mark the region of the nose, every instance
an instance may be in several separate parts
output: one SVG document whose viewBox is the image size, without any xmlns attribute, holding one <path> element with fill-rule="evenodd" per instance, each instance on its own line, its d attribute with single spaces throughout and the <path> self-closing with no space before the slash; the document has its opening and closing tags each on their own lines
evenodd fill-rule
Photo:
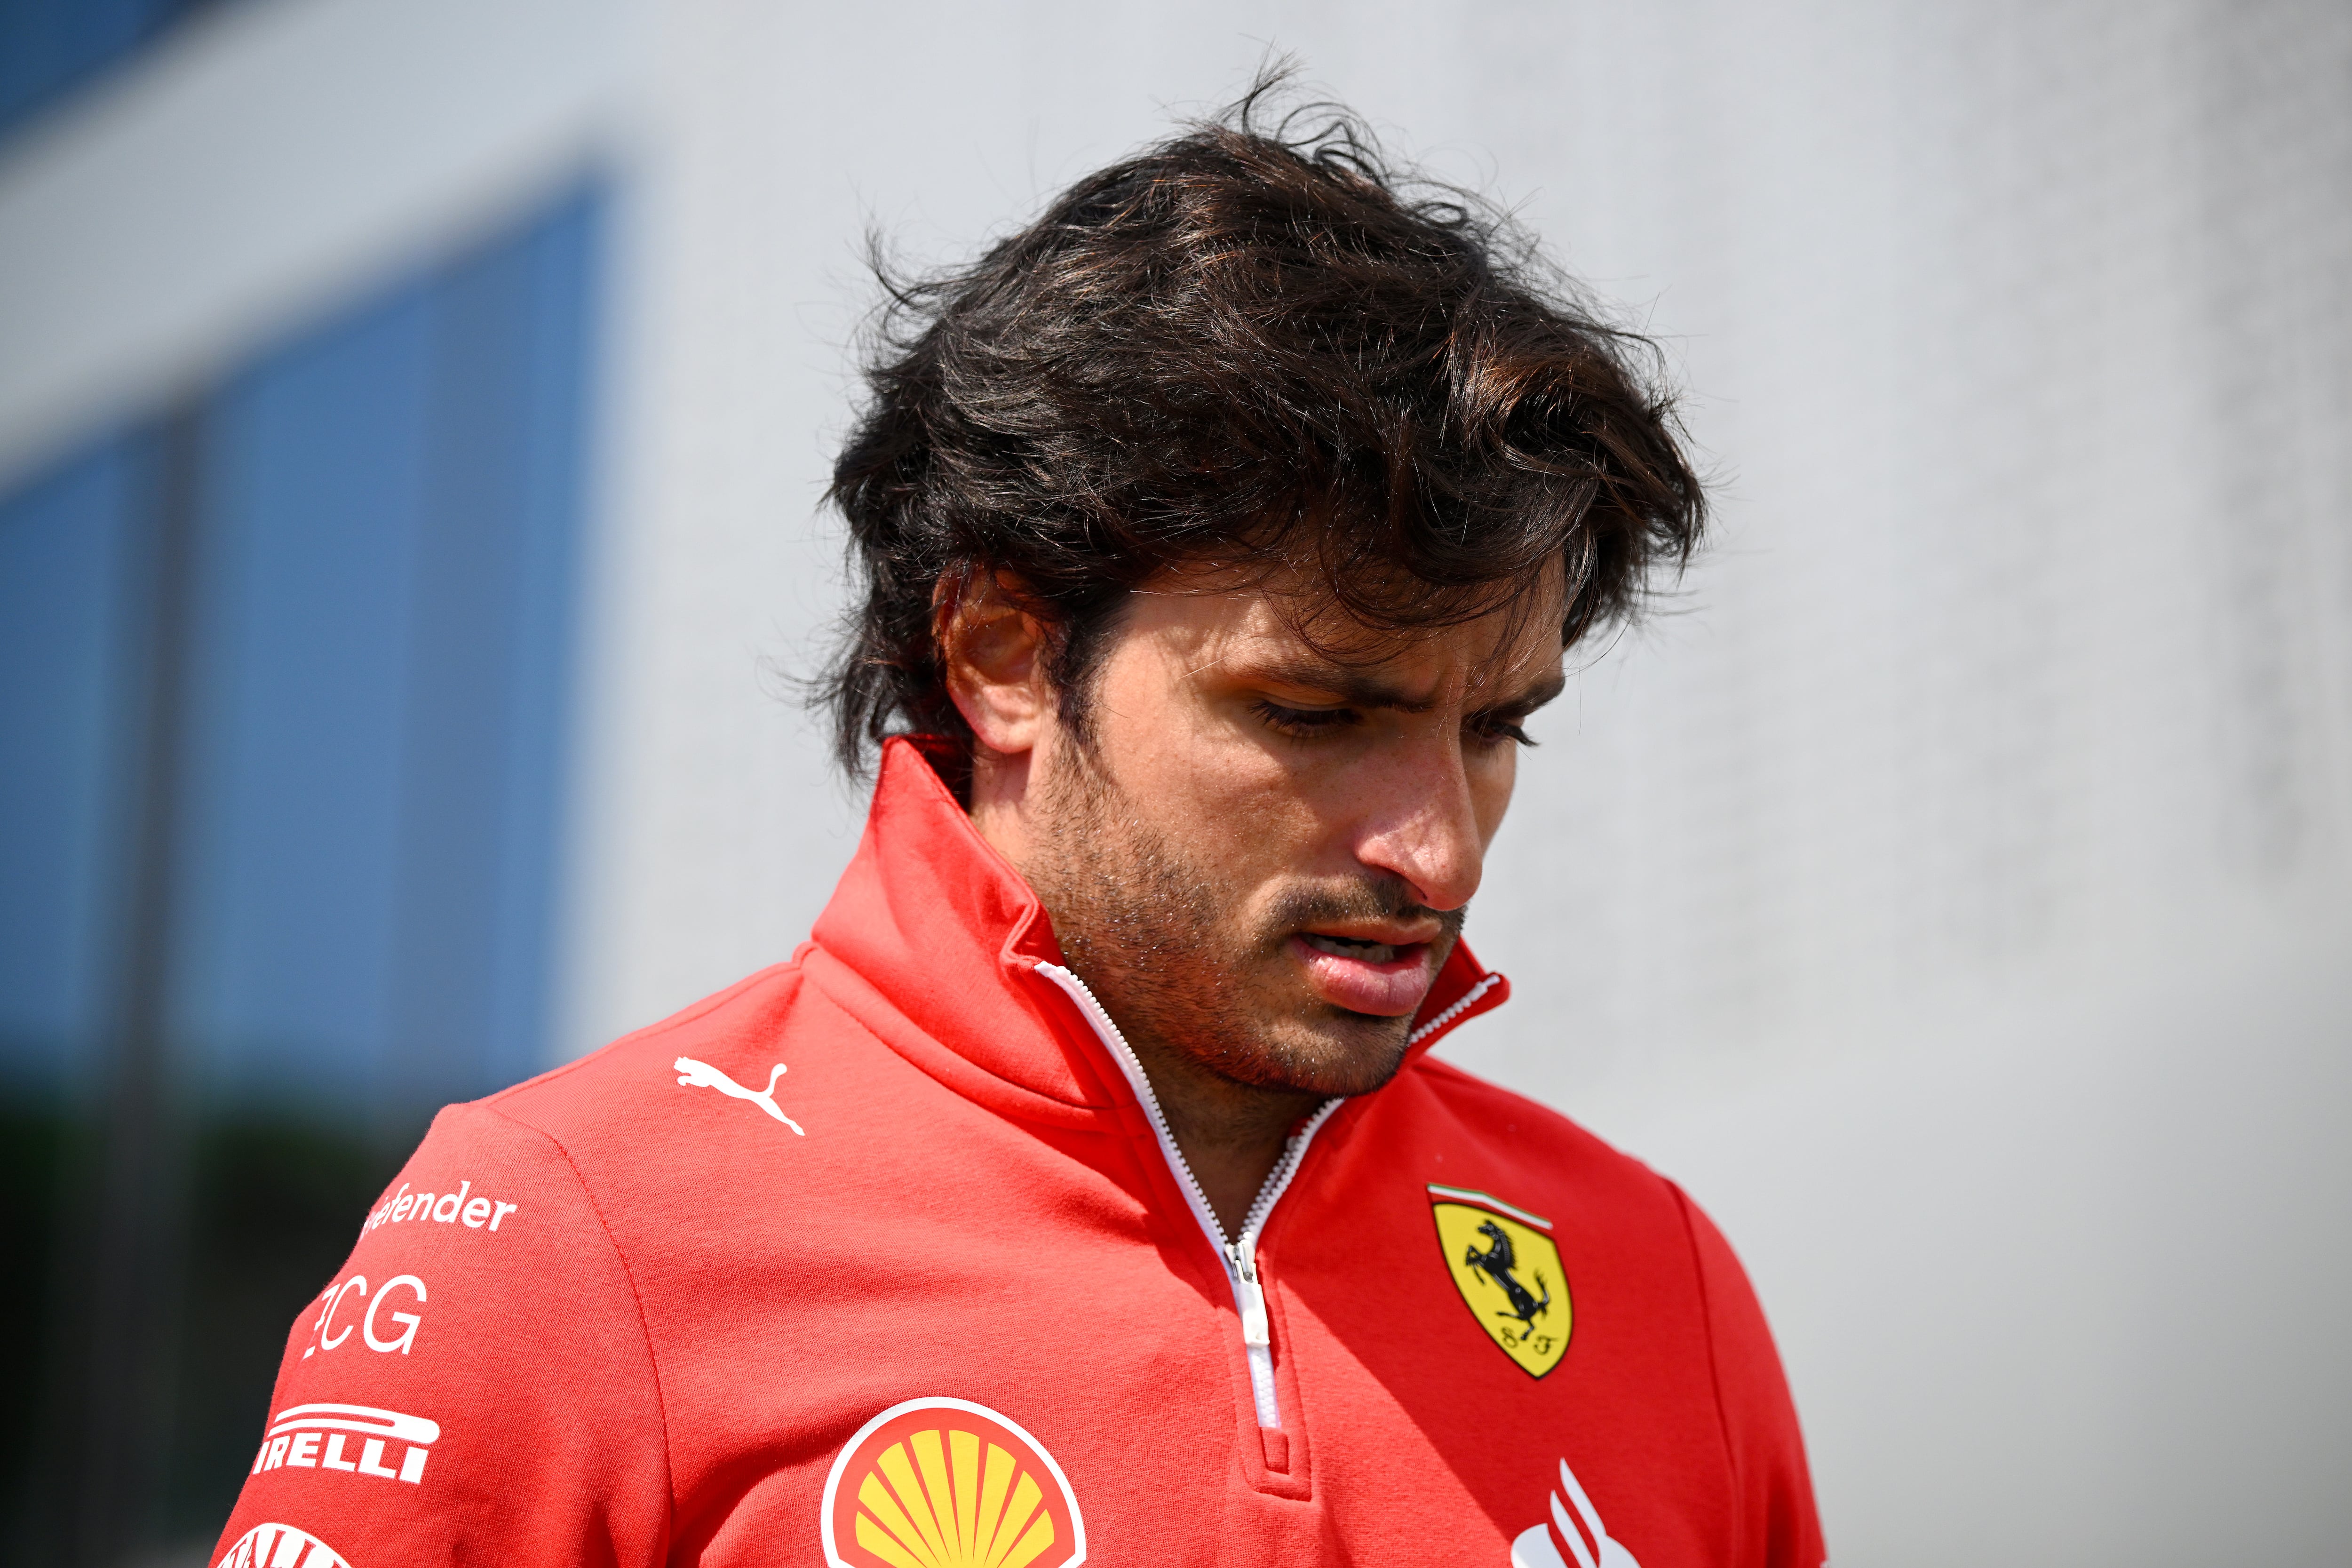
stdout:
<svg viewBox="0 0 2352 1568">
<path fill-rule="evenodd" d="M 1472 784 L 1457 746 L 1421 747 L 1371 781 L 1370 804 L 1355 851 L 1364 866 L 1398 876 L 1408 884 L 1417 903 L 1442 913 L 1467 904 L 1482 879 L 1485 841 Z"/>
</svg>

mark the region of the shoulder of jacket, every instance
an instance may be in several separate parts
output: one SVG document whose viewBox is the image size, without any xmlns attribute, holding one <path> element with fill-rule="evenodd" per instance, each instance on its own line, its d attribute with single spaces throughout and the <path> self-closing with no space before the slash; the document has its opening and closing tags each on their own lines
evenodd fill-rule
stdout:
<svg viewBox="0 0 2352 1568">
<path fill-rule="evenodd" d="M 1423 1056 L 1411 1068 L 1419 1084 L 1446 1113 L 1480 1134 L 1507 1133 L 1521 1151 L 1549 1163 L 1576 1167 L 1587 1176 L 1619 1182 L 1654 1200 L 1674 1205 L 1681 1202 L 1678 1188 L 1642 1160 L 1618 1148 L 1572 1119 L 1528 1097 L 1493 1083 L 1451 1063 Z"/>
<path fill-rule="evenodd" d="M 647 1087 L 674 1078 L 680 1058 L 723 1058 L 748 1047 L 756 1050 L 780 1044 L 803 989 L 802 969 L 796 960 L 770 966 L 667 1017 L 531 1079 L 443 1113 L 478 1112 L 532 1131 L 569 1151 L 604 1141 L 593 1135 L 638 1120 L 648 1103 Z"/>
</svg>

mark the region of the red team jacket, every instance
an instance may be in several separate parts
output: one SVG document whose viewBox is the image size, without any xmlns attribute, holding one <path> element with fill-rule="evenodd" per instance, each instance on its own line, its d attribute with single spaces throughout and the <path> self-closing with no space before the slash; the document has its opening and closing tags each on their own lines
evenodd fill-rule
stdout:
<svg viewBox="0 0 2352 1568">
<path fill-rule="evenodd" d="M 1730 1247 L 1678 1188 L 1551 1112 L 1427 1056 L 1437 1037 L 1504 1000 L 1507 986 L 1457 946 L 1423 1009 L 1405 1068 L 1379 1092 L 1328 1105 L 1301 1127 L 1238 1241 L 1227 1246 L 1175 1151 L 1132 1054 L 1062 959 L 1042 909 L 910 744 L 890 744 L 862 846 L 810 940 L 793 959 L 584 1059 L 478 1102 L 447 1109 L 363 1226 L 349 1262 L 294 1325 L 253 1469 L 215 1558 L 236 1568 L 421 1568 L 433 1563 L 853 1564 L 859 1568 L 1321 1563 L 1548 1568 L 1818 1568 L 1822 1553 L 1798 1426 L 1763 1316 Z"/>
</svg>

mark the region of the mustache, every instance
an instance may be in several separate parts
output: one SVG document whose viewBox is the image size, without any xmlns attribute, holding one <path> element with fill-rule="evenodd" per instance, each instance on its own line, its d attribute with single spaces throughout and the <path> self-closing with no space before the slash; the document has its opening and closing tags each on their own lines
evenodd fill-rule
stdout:
<svg viewBox="0 0 2352 1568">
<path fill-rule="evenodd" d="M 1383 876 L 1364 879 L 1340 887 L 1315 887 L 1292 889 L 1276 899 L 1268 915 L 1269 926 L 1284 939 L 1292 931 L 1324 924 L 1360 921 L 1391 921 L 1415 923 L 1433 919 L 1440 927 L 1440 941 L 1457 939 L 1466 920 L 1467 905 L 1444 911 L 1433 910 L 1412 899 L 1408 884 L 1400 877 Z"/>
</svg>

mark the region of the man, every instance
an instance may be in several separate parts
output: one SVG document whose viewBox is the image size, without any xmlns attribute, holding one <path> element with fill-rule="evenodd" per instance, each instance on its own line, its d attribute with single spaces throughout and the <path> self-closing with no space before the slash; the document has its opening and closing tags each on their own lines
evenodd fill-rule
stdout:
<svg viewBox="0 0 2352 1568">
<path fill-rule="evenodd" d="M 1703 507 L 1664 401 L 1634 370 L 1631 342 L 1561 299 L 1506 222 L 1463 198 L 1404 186 L 1338 116 L 1301 134 L 1254 130 L 1248 106 L 1082 183 L 967 271 L 896 292 L 865 413 L 835 474 L 866 595 L 826 694 L 850 765 L 880 758 L 867 834 L 826 911 L 793 959 L 572 1066 L 442 1117 L 299 1322 L 221 1560 L 252 1565 L 558 1562 L 856 1564 L 1300 1563 L 1814 1567 L 1822 1559 L 1800 1437 L 1764 1321 L 1732 1253 L 1678 1189 L 1553 1114 L 1432 1059 L 1429 1047 L 1507 994 L 1458 938 L 1509 797 L 1525 721 L 1561 689 L 1563 648 L 1634 606 L 1647 574 L 1688 552 Z"/>
</svg>

